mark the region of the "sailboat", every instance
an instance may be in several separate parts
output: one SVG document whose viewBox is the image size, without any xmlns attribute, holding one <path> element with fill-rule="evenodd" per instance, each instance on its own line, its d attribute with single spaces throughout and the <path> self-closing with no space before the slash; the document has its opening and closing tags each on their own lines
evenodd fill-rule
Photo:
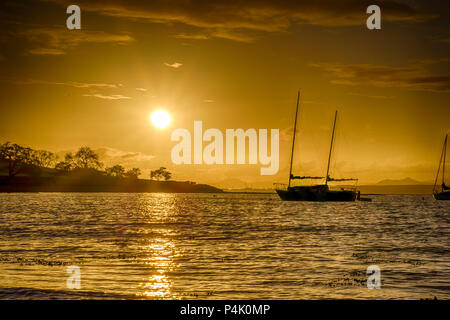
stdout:
<svg viewBox="0 0 450 320">
<path fill-rule="evenodd" d="M 350 190 L 342 188 L 338 190 L 331 190 L 328 183 L 332 181 L 357 181 L 357 179 L 335 179 L 330 176 L 330 166 L 334 142 L 337 114 L 337 110 L 335 113 L 327 167 L 326 177 L 310 176 L 296 176 L 292 174 L 295 140 L 297 126 L 297 122 L 299 106 L 300 92 L 298 92 L 297 100 L 297 104 L 294 123 L 294 128 L 291 153 L 289 179 L 287 187 L 279 187 L 275 189 L 280 198 L 287 201 L 355 201 L 357 197 L 356 188 Z M 325 183 L 307 186 L 292 186 L 292 180 L 303 180 L 305 179 L 314 180 L 321 180 L 325 179 Z"/>
<path fill-rule="evenodd" d="M 450 200 L 450 187 L 448 187 L 445 183 L 445 175 L 446 159 L 447 147 L 448 137 L 448 133 L 445 137 L 444 141 L 443 148 L 441 155 L 440 160 L 436 177 L 433 190 L 434 198 L 437 200 Z M 437 182 L 438 180 L 441 167 L 441 163 L 442 165 L 442 180 L 441 189 L 439 192 L 439 187 L 437 186 Z"/>
</svg>

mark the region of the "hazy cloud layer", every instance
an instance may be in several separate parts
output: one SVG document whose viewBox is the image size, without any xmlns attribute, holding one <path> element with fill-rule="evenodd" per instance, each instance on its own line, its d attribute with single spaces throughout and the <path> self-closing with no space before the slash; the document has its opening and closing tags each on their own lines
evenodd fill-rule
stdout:
<svg viewBox="0 0 450 320">
<path fill-rule="evenodd" d="M 123 88 L 123 84 L 97 83 L 68 82 L 49 81 L 43 80 L 28 79 L 26 80 L 17 80 L 7 81 L 19 85 L 32 85 L 37 84 L 63 86 L 84 89 L 88 89 L 89 93 L 83 94 L 81 96 L 89 97 L 93 97 L 106 100 L 116 100 L 131 99 L 131 97 L 120 94 L 109 94 L 98 92 L 101 91 L 107 91 L 110 89 L 116 90 L 117 89 Z M 142 89 L 141 87 L 136 89 Z"/>
<path fill-rule="evenodd" d="M 393 96 L 377 95 L 371 95 L 363 94 L 355 92 L 349 92 L 349 95 L 365 97 L 375 99 L 390 99 L 394 98 Z"/>
<path fill-rule="evenodd" d="M 67 86 L 77 88 L 118 88 L 123 86 L 122 84 L 118 84 L 98 83 L 94 83 L 72 82 L 73 81 L 68 82 L 48 81 L 44 80 L 29 79 L 25 80 L 19 80 L 21 81 L 16 80 L 10 81 L 16 84 L 22 84 L 27 85 L 37 84 L 58 85 Z"/>
<path fill-rule="evenodd" d="M 40 55 L 58 55 L 65 54 L 68 49 L 75 47 L 83 43 L 109 43 L 117 45 L 123 45 L 135 41 L 131 36 L 123 34 L 113 34 L 101 31 L 95 31 L 81 30 L 69 31 L 64 27 L 39 27 L 37 28 L 32 28 L 21 31 L 19 35 L 23 36 L 32 43 L 36 47 L 29 50 L 29 54 Z"/>
<path fill-rule="evenodd" d="M 204 30 L 200 33 L 192 34 L 178 34 L 173 36 L 174 38 L 188 40 L 205 40 L 209 39 L 218 38 L 230 40 L 240 42 L 245 42 L 250 43 L 257 39 L 256 36 L 248 33 L 238 32 L 234 30 L 221 29 L 217 30 Z"/>
<path fill-rule="evenodd" d="M 84 10 L 96 12 L 103 15 L 114 16 L 129 19 L 136 19 L 156 23 L 179 23 L 200 28 L 204 31 L 193 35 L 185 34 L 175 35 L 182 39 L 193 39 L 224 38 L 237 41 L 251 41 L 254 37 L 243 32 L 254 31 L 272 32 L 277 31 L 284 31 L 294 24 L 304 24 L 333 27 L 364 25 L 367 18 L 366 9 L 369 5 L 376 4 L 380 5 L 384 21 L 397 21 L 420 22 L 436 17 L 428 13 L 422 12 L 403 2 L 391 0 L 384 1 L 334 0 L 311 1 L 307 0 L 281 0 L 277 1 L 261 0 L 249 0 L 245 1 L 235 0 L 194 0 L 186 1 L 182 0 L 124 1 L 117 0 L 93 1 L 81 0 L 76 3 Z M 61 0 L 47 0 L 65 5 L 70 5 L 71 1 Z"/>
<path fill-rule="evenodd" d="M 120 164 L 130 168 L 133 167 L 147 168 L 151 160 L 155 158 L 153 155 L 149 155 L 138 152 L 129 152 L 107 147 L 96 149 L 94 150 L 99 154 L 100 158 L 107 166 L 111 165 Z"/>
<path fill-rule="evenodd" d="M 118 94 L 110 95 L 98 94 L 98 93 L 96 94 L 85 94 L 82 96 L 89 97 L 95 97 L 100 99 L 111 100 L 118 100 L 127 99 L 131 99 L 131 97 L 126 96 Z"/>
<path fill-rule="evenodd" d="M 390 87 L 405 88 L 413 90 L 431 91 L 438 92 L 450 92 L 450 76 L 446 75 L 435 75 L 425 69 L 423 65 L 416 65 L 405 67 L 398 67 L 381 65 L 363 64 L 316 63 L 315 63 L 311 66 L 321 68 L 335 77 L 331 82 L 335 84 L 355 86 L 360 85 L 370 85 L 378 87 Z"/>
</svg>

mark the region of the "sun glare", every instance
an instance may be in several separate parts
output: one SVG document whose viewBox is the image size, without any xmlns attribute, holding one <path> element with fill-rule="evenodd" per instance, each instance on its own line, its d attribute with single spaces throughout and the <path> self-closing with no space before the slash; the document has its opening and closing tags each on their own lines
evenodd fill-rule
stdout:
<svg viewBox="0 0 450 320">
<path fill-rule="evenodd" d="M 171 120 L 171 118 L 169 114 L 166 111 L 162 110 L 156 110 L 158 111 L 154 111 L 151 115 L 151 120 L 154 125 L 159 128 L 164 128 L 168 126 Z"/>
</svg>

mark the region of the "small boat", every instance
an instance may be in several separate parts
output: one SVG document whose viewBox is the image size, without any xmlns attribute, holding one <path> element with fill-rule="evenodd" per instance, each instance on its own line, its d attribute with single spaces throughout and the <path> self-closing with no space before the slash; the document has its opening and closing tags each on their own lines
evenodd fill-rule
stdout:
<svg viewBox="0 0 450 320">
<path fill-rule="evenodd" d="M 335 179 L 329 176 L 330 166 L 334 141 L 337 116 L 337 110 L 335 113 L 334 121 L 329 154 L 326 175 L 325 177 L 307 176 L 293 176 L 292 171 L 293 161 L 296 131 L 299 106 L 300 92 L 298 92 L 297 100 L 297 104 L 294 123 L 294 128 L 291 153 L 289 180 L 288 185 L 276 184 L 277 185 L 275 190 L 281 199 L 287 201 L 355 201 L 357 197 L 356 187 L 350 189 L 340 188 L 337 190 L 330 189 L 328 183 L 332 181 L 357 181 L 357 179 Z M 308 186 L 292 186 L 292 180 L 304 180 L 306 179 L 311 180 L 321 180 L 325 179 L 326 183 Z"/>
<path fill-rule="evenodd" d="M 437 173 L 434 185 L 433 192 L 434 198 L 437 200 L 450 200 L 450 187 L 448 187 L 445 183 L 445 175 L 446 159 L 447 147 L 448 137 L 448 133 L 445 137 L 442 151 L 439 164 Z M 439 191 L 439 188 L 437 184 L 440 172 L 441 167 L 442 165 L 442 183 Z"/>
</svg>

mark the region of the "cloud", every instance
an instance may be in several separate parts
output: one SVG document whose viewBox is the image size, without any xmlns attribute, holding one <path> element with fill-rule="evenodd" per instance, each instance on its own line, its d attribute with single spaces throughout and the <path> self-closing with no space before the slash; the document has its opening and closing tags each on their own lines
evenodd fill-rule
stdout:
<svg viewBox="0 0 450 320">
<path fill-rule="evenodd" d="M 90 97 L 94 97 L 102 99 L 111 100 L 132 99 L 131 98 L 131 97 L 121 95 L 117 94 L 112 95 L 94 94 L 85 94 L 82 96 Z"/>
<path fill-rule="evenodd" d="M 147 162 L 155 158 L 155 156 L 151 155 L 147 155 L 140 152 L 129 152 L 116 149 L 108 147 L 103 147 L 95 150 L 93 150 L 99 154 L 101 160 L 108 164 L 137 165 L 135 164 Z"/>
<path fill-rule="evenodd" d="M 144 88 L 134 88 L 138 91 L 146 92 L 148 90 Z"/>
<path fill-rule="evenodd" d="M 206 40 L 212 38 L 208 35 L 204 34 L 178 34 L 173 36 L 174 38 L 188 40 Z"/>
<path fill-rule="evenodd" d="M 131 99 L 131 97 L 119 94 L 105 94 L 97 92 L 99 91 L 107 91 L 111 89 L 119 89 L 124 87 L 121 83 L 116 84 L 106 83 L 94 83 L 72 82 L 65 82 L 51 81 L 30 79 L 24 80 L 11 80 L 5 79 L 4 81 L 20 85 L 32 85 L 37 84 L 52 85 L 72 87 L 72 88 L 89 89 L 89 94 L 83 94 L 83 96 L 90 97 L 95 97 L 100 99 L 113 100 Z M 140 89 L 147 90 L 142 88 L 136 88 Z"/>
<path fill-rule="evenodd" d="M 223 30 L 218 30 L 211 33 L 211 38 L 218 38 L 230 40 L 238 42 L 243 42 L 248 43 L 253 42 L 258 38 L 255 36 L 251 35 L 247 33 L 247 34 L 241 32 L 237 32 L 233 30 L 221 29 Z"/>
<path fill-rule="evenodd" d="M 268 32 L 276 32 L 285 31 L 295 24 L 312 25 L 329 27 L 358 26 L 364 25 L 367 18 L 366 9 L 369 5 L 378 4 L 382 7 L 383 21 L 422 22 L 437 17 L 435 15 L 420 11 L 416 8 L 402 1 L 397 0 L 375 1 L 345 0 L 338 1 L 332 0 L 313 1 L 309 0 L 281 0 L 277 1 L 261 0 L 248 0 L 244 1 L 234 0 L 187 0 L 159 0 L 147 1 L 135 0 L 123 1 L 119 0 L 97 1 L 80 0 L 76 3 L 84 10 L 96 12 L 98 14 L 154 23 L 179 23 L 210 31 L 206 34 L 192 35 L 181 34 L 177 36 L 181 39 L 195 39 L 224 38 L 236 41 L 250 41 L 244 34 L 249 31 Z M 49 0 L 66 6 L 71 3 L 67 0 Z"/>
<path fill-rule="evenodd" d="M 257 38 L 256 36 L 248 34 L 249 33 L 245 34 L 241 32 L 237 32 L 233 30 L 222 29 L 218 30 L 208 31 L 202 34 L 179 34 L 174 36 L 174 38 L 186 40 L 206 40 L 216 38 L 226 39 L 238 42 L 243 42 L 247 43 L 254 42 Z"/>
<path fill-rule="evenodd" d="M 394 98 L 393 96 L 377 95 L 370 95 L 353 92 L 350 92 L 349 94 L 354 96 L 358 96 L 371 98 L 376 99 L 390 99 Z"/>
<path fill-rule="evenodd" d="M 107 88 L 117 88 L 122 87 L 122 84 L 115 84 L 97 83 L 83 83 L 73 82 L 69 82 L 67 83 L 62 83 L 62 84 L 71 86 L 79 88 L 90 88 L 94 87 Z"/>
<path fill-rule="evenodd" d="M 212 103 L 216 101 L 210 99 L 206 99 L 204 100 L 202 101 L 206 103 Z"/>
<path fill-rule="evenodd" d="M 36 48 L 28 51 L 28 53 L 32 54 L 33 55 L 61 55 L 65 54 L 65 51 L 59 49 L 49 48 Z"/>
<path fill-rule="evenodd" d="M 164 65 L 172 68 L 176 68 L 176 69 L 182 66 L 184 64 L 177 62 L 176 62 L 172 64 L 166 63 L 164 63 Z"/>
<path fill-rule="evenodd" d="M 68 49 L 75 47 L 83 43 L 110 43 L 116 45 L 124 45 L 134 41 L 134 38 L 125 34 L 113 34 L 101 31 L 96 31 L 80 30 L 70 31 L 63 27 L 38 27 L 21 31 L 19 34 L 23 36 L 31 42 L 36 47 L 29 50 L 29 54 L 38 55 L 62 55 L 66 53 Z"/>
<path fill-rule="evenodd" d="M 121 165 L 128 169 L 135 168 L 133 167 L 140 168 L 143 172 L 142 178 L 149 175 L 145 171 L 155 167 L 154 162 L 155 156 L 147 154 L 140 152 L 130 152 L 117 149 L 109 147 L 103 147 L 93 150 L 99 154 L 100 159 L 105 165 L 105 167 L 110 167 L 116 165 Z"/>
<path fill-rule="evenodd" d="M 350 86 L 369 85 L 379 87 L 391 87 L 404 88 L 414 90 L 440 92 L 450 92 L 450 76 L 446 75 L 436 75 L 426 70 L 423 64 L 418 64 L 406 67 L 398 67 L 382 65 L 364 64 L 350 64 L 328 63 L 313 63 L 311 66 L 323 69 L 336 77 L 331 83 Z"/>
<path fill-rule="evenodd" d="M 94 83 L 72 82 L 64 82 L 52 81 L 40 80 L 32 79 L 29 79 L 25 80 L 13 80 L 10 82 L 17 84 L 29 85 L 36 84 L 58 85 L 73 87 L 78 88 L 119 88 L 123 86 L 122 84 Z"/>
</svg>

